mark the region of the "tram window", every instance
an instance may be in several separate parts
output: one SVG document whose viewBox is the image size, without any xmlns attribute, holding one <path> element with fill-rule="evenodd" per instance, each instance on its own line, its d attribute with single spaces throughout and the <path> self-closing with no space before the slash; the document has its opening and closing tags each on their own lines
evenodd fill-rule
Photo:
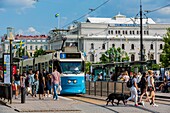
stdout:
<svg viewBox="0 0 170 113">
<path fill-rule="evenodd" d="M 62 71 L 62 73 L 69 74 L 76 74 L 77 72 L 77 74 L 83 71 L 81 70 L 84 69 L 83 65 L 85 65 L 81 62 L 73 62 L 69 61 L 71 62 L 60 62 L 60 66 Z"/>
</svg>

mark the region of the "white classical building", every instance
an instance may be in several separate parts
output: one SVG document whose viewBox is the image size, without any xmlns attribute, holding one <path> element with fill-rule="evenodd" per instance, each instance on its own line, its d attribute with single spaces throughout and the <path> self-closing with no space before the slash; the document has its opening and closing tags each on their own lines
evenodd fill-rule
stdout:
<svg viewBox="0 0 170 113">
<path fill-rule="evenodd" d="M 86 21 L 87 22 L 78 22 L 74 25 L 69 26 L 69 31 L 66 35 L 67 39 L 65 43 L 65 46 L 74 45 L 72 44 L 78 45 L 79 50 L 86 53 L 86 60 L 92 62 L 99 62 L 102 54 L 103 53 L 107 50 L 112 47 L 116 47 L 116 48 L 120 47 L 123 51 L 127 52 L 129 57 L 130 57 L 130 61 L 140 60 L 140 19 L 132 18 L 126 18 L 126 16 L 119 14 L 112 18 L 108 18 L 88 17 Z M 162 51 L 163 47 L 164 44 L 162 40 L 166 33 L 166 28 L 170 27 L 170 24 L 164 24 L 156 23 L 150 18 L 146 19 L 143 19 L 143 42 L 145 58 L 147 60 L 156 60 L 158 64 L 160 61 L 160 55 Z M 52 50 L 53 49 L 58 49 L 60 48 L 62 43 L 61 42 L 62 38 L 57 36 L 56 37 L 52 37 L 50 41 L 49 42 Z"/>
</svg>

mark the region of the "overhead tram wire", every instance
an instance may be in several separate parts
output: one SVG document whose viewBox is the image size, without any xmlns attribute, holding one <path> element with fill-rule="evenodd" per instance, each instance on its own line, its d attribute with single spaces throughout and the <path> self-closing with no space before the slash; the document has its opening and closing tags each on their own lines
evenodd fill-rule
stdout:
<svg viewBox="0 0 170 113">
<path fill-rule="evenodd" d="M 95 11 L 110 1 L 111 0 L 108 0 L 104 2 L 95 8 L 94 9 L 90 9 L 90 11 L 86 14 L 83 15 L 69 23 L 63 26 L 62 28 L 64 28 L 69 25 L 73 23 L 74 22 L 76 22 L 84 17 L 89 14 Z"/>
<path fill-rule="evenodd" d="M 166 5 L 161 7 L 153 10 L 147 10 L 143 11 L 147 13 L 146 14 L 157 11 L 166 7 L 170 7 L 170 4 L 168 4 Z"/>
</svg>

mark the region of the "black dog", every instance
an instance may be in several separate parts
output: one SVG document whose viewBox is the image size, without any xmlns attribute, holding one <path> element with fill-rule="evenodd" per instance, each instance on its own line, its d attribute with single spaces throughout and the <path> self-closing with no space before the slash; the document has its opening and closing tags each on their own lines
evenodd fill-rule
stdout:
<svg viewBox="0 0 170 113">
<path fill-rule="evenodd" d="M 112 93 L 107 97 L 106 101 L 107 101 L 106 105 L 108 105 L 108 104 L 111 100 L 111 102 L 114 107 L 113 101 L 114 103 L 114 99 L 117 99 L 118 100 L 117 105 L 119 105 L 120 100 L 122 100 L 125 106 L 125 101 L 128 97 L 129 99 L 129 95 L 120 93 Z"/>
</svg>

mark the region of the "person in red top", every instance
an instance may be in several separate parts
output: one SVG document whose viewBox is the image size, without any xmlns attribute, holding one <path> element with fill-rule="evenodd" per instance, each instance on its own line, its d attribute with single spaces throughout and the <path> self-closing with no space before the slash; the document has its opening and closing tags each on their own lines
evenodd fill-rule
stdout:
<svg viewBox="0 0 170 113">
<path fill-rule="evenodd" d="M 58 87 L 61 83 L 60 78 L 60 74 L 57 70 L 57 66 L 56 68 L 55 66 L 52 74 L 52 81 L 54 94 L 53 97 L 54 100 L 58 100 L 58 96 L 57 91 Z"/>
</svg>

